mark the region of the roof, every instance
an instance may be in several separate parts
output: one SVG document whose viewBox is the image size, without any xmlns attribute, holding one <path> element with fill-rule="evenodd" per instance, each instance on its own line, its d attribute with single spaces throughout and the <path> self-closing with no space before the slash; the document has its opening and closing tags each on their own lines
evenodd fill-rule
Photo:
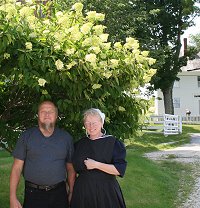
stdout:
<svg viewBox="0 0 200 208">
<path fill-rule="evenodd" d="M 200 71 L 200 52 L 194 57 L 196 58 L 192 60 L 188 60 L 187 65 L 182 67 L 182 69 L 181 67 L 182 72 L 187 71 Z"/>
</svg>

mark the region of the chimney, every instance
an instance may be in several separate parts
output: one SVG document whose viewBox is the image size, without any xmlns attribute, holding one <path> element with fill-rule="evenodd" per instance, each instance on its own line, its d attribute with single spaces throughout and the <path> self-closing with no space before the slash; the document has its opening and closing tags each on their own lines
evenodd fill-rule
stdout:
<svg viewBox="0 0 200 208">
<path fill-rule="evenodd" d="M 184 56 L 186 56 L 187 52 L 187 38 L 184 38 Z"/>
</svg>

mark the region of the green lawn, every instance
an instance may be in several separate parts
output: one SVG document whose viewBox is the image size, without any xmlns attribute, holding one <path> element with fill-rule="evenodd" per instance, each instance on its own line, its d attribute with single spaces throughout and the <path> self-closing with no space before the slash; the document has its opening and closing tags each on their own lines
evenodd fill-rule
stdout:
<svg viewBox="0 0 200 208">
<path fill-rule="evenodd" d="M 129 145 L 127 148 L 127 158 L 128 164 L 126 173 L 124 178 L 119 178 L 119 180 L 124 196 L 128 208 L 176 208 L 185 198 L 189 193 L 194 182 L 192 175 L 192 170 L 190 165 L 184 165 L 177 163 L 168 161 L 162 162 L 155 162 L 143 157 L 143 153 L 161 149 L 170 148 L 180 145 L 189 141 L 189 137 L 188 132 L 200 132 L 200 125 L 183 126 L 183 134 L 165 137 L 161 134 L 150 133 L 146 133 L 137 138 L 133 138 L 128 141 Z M 9 208 L 9 177 L 12 161 L 12 157 L 4 151 L 0 151 L 0 179 L 1 183 L 0 190 L 0 208 Z M 21 202 L 23 198 L 23 184 L 21 181 L 18 195 Z M 165 144 L 168 142 L 172 142 L 176 142 L 172 144 Z"/>
<path fill-rule="evenodd" d="M 10 155 L 10 154 L 4 151 L 0 151 L 0 179 L 1 183 L 0 188 L 0 208 L 9 208 L 9 178 L 12 164 L 13 160 L 13 159 Z M 20 185 L 18 192 L 19 199 L 22 201 L 23 197 L 23 180 L 21 180 Z"/>
<path fill-rule="evenodd" d="M 169 162 L 155 163 L 143 157 L 131 149 L 128 151 L 128 155 L 127 159 L 128 161 L 128 165 L 126 175 L 124 179 L 119 180 L 126 200 L 127 208 L 175 208 L 177 204 L 184 200 L 184 196 L 188 194 L 191 188 L 189 184 L 193 184 L 193 179 L 190 175 L 191 171 L 191 167 L 188 165 L 182 165 L 178 163 L 173 162 Z M 186 185 L 181 189 L 184 194 L 181 199 L 177 200 L 178 192 L 182 185 L 182 179 Z"/>
</svg>

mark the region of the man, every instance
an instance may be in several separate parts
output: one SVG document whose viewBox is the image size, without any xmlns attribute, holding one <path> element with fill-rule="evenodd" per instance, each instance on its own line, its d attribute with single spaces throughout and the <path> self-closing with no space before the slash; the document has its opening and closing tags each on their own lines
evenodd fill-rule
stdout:
<svg viewBox="0 0 200 208">
<path fill-rule="evenodd" d="M 27 130 L 23 133 L 17 143 L 15 150 L 13 151 L 14 161 L 11 172 L 10 179 L 10 208 L 22 208 L 22 207 L 16 196 L 17 187 L 19 182 L 21 173 L 23 173 L 25 181 L 25 185 L 24 208 L 68 208 L 68 200 L 70 200 L 73 189 L 75 174 L 71 161 L 73 152 L 73 146 L 72 137 L 65 131 L 55 127 L 56 122 L 58 115 L 57 107 L 50 101 L 43 101 L 38 108 L 38 127 L 34 127 Z M 66 187 L 66 171 L 68 176 L 68 187 Z M 67 188 L 68 190 L 68 199 L 67 198 Z"/>
</svg>

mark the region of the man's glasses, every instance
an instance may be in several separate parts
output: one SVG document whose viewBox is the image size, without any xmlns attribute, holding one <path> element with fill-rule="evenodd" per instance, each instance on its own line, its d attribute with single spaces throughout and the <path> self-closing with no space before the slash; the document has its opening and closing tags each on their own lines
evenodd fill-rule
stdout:
<svg viewBox="0 0 200 208">
<path fill-rule="evenodd" d="M 46 114 L 51 115 L 55 113 L 55 111 L 54 111 L 40 111 L 39 113 L 42 115 L 48 115 Z"/>
</svg>

